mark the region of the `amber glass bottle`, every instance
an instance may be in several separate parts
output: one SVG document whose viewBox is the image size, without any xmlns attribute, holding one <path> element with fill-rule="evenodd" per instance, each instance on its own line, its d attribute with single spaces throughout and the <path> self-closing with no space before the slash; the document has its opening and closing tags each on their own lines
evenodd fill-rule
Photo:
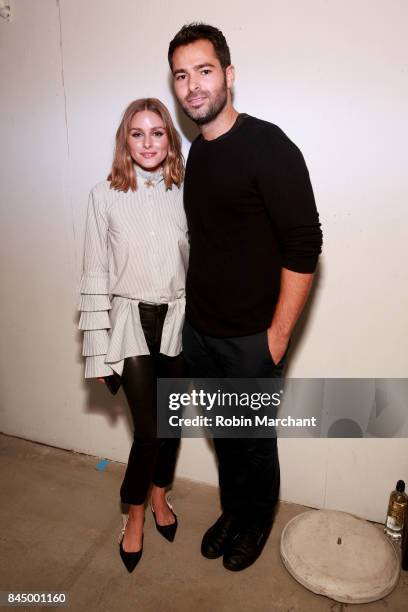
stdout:
<svg viewBox="0 0 408 612">
<path fill-rule="evenodd" d="M 404 526 L 404 522 L 408 501 L 408 497 L 405 491 L 405 481 L 399 480 L 396 485 L 396 489 L 392 492 L 390 496 L 386 520 L 384 530 L 386 534 L 396 540 L 401 540 Z"/>
</svg>

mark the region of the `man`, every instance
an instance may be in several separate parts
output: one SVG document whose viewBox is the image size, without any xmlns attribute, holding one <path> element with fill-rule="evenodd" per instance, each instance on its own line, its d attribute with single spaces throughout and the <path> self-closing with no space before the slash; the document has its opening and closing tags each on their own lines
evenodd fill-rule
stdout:
<svg viewBox="0 0 408 612">
<path fill-rule="evenodd" d="M 192 377 L 281 377 L 291 333 L 307 299 L 322 243 L 320 225 L 307 169 L 300 151 L 277 126 L 236 111 L 232 104 L 231 91 L 235 76 L 226 39 L 218 29 L 204 24 L 190 24 L 182 28 L 170 43 L 168 57 L 173 76 L 175 94 L 185 113 L 197 124 L 201 133 L 192 144 L 187 163 L 184 193 L 190 236 L 190 260 L 187 281 L 186 323 L 183 334 L 183 349 Z M 218 461 L 222 515 L 204 536 L 201 549 L 203 556 L 212 559 L 222 556 L 225 568 L 235 571 L 245 569 L 258 558 L 270 532 L 279 492 L 279 465 L 276 439 L 216 439 L 214 443 Z"/>
</svg>

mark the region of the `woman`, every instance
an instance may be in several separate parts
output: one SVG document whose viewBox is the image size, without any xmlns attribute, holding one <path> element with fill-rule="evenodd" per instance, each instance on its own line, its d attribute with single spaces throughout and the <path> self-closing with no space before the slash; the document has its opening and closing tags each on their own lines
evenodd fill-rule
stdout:
<svg viewBox="0 0 408 612">
<path fill-rule="evenodd" d="M 129 504 L 129 512 L 119 547 L 121 558 L 130 573 L 142 556 L 145 501 L 151 484 L 151 505 L 157 528 L 166 539 L 173 541 L 177 526 L 177 518 L 164 495 L 173 478 L 179 439 L 158 439 L 156 424 L 156 377 L 184 377 L 184 365 L 181 350 L 181 332 L 184 318 L 185 298 L 185 279 L 188 257 L 187 229 L 183 206 L 182 185 L 184 170 L 180 139 L 166 107 L 156 98 L 135 100 L 126 109 L 116 134 L 116 147 L 112 168 L 107 180 L 96 185 L 90 193 L 85 242 L 83 275 L 80 288 L 80 327 L 84 332 L 85 377 L 108 382 L 120 380 L 131 410 L 134 424 L 134 438 L 125 475 L 120 491 L 122 503 Z"/>
</svg>

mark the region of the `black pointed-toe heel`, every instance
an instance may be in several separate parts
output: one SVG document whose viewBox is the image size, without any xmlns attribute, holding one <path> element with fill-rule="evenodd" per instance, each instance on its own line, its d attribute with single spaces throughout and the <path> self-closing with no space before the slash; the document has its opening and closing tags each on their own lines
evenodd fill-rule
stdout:
<svg viewBox="0 0 408 612">
<path fill-rule="evenodd" d="M 175 522 L 169 525 L 165 525 L 163 526 L 158 524 L 154 510 L 151 504 L 150 506 L 155 522 L 157 530 L 164 538 L 170 542 L 173 542 L 174 540 L 178 525 L 177 515 L 175 514 L 172 506 L 170 503 L 168 498 L 166 498 L 166 502 L 173 515 L 175 519 Z"/>
<path fill-rule="evenodd" d="M 133 571 L 139 562 L 142 556 L 143 550 L 143 535 L 142 538 L 142 547 L 140 551 L 132 552 L 128 552 L 123 549 L 123 541 L 125 529 L 126 529 L 127 519 L 125 520 L 121 533 L 119 545 L 119 550 L 120 556 L 125 566 L 129 573 L 133 572 Z"/>
</svg>

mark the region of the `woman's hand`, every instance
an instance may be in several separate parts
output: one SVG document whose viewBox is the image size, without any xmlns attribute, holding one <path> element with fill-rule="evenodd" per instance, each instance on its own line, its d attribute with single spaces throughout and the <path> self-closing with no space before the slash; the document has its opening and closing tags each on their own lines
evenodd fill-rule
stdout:
<svg viewBox="0 0 408 612">
<path fill-rule="evenodd" d="M 104 378 L 97 378 L 98 381 L 103 383 L 106 384 Z"/>
</svg>

